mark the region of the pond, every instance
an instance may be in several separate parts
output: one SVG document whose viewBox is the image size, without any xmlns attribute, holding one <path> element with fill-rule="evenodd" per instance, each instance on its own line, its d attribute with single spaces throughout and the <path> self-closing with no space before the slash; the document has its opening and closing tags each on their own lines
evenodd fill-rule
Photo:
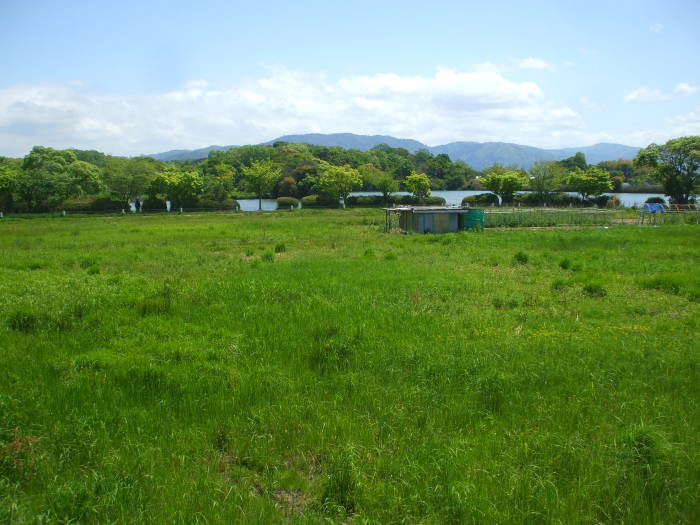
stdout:
<svg viewBox="0 0 700 525">
<path fill-rule="evenodd" d="M 649 197 L 660 197 L 665 198 L 663 194 L 653 193 L 609 193 L 620 200 L 622 205 L 629 207 L 635 206 L 640 207 Z M 464 190 L 466 191 L 433 191 L 431 195 L 442 197 L 446 200 L 446 205 L 460 205 L 463 198 L 467 196 L 484 193 L 484 191 Z M 258 211 L 258 199 L 242 199 L 238 200 L 242 211 Z M 278 209 L 275 199 L 262 199 L 262 211 L 270 211 Z M 350 195 L 380 195 L 376 192 L 354 192 Z M 403 192 L 396 192 L 397 195 L 406 195 L 409 193 Z M 571 195 L 577 195 L 573 192 L 566 192 Z"/>
</svg>

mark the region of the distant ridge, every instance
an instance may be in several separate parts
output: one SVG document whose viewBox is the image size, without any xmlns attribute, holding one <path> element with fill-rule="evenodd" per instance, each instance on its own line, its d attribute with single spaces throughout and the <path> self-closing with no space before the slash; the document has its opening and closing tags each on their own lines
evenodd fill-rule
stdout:
<svg viewBox="0 0 700 525">
<path fill-rule="evenodd" d="M 600 143 L 590 146 L 555 149 L 544 149 L 511 143 L 497 142 L 457 142 L 431 147 L 412 139 L 402 139 L 384 135 L 360 135 L 349 133 L 338 133 L 334 134 L 311 134 L 285 135 L 262 144 L 271 145 L 277 142 L 302 143 L 321 146 L 337 146 L 365 151 L 382 144 L 397 148 L 404 148 L 413 153 L 422 149 L 428 150 L 435 155 L 445 153 L 454 161 L 461 160 L 478 171 L 497 163 L 504 165 L 514 165 L 528 170 L 537 161 L 548 161 L 559 160 L 572 156 L 577 152 L 584 153 L 588 162 L 593 165 L 606 160 L 630 160 L 635 157 L 640 148 L 610 143 Z M 211 150 L 226 150 L 234 146 L 210 146 L 205 148 L 190 150 L 173 150 L 148 156 L 164 161 L 187 160 L 198 160 L 207 158 Z"/>
</svg>

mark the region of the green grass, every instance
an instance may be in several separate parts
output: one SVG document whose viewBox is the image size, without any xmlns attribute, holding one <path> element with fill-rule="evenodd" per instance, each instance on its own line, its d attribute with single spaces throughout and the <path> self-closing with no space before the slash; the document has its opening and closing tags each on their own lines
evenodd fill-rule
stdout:
<svg viewBox="0 0 700 525">
<path fill-rule="evenodd" d="M 370 210 L 302 210 L 291 213 L 4 219 L 0 225 L 0 523 L 585 523 L 700 523 L 700 271 L 698 225 L 622 226 L 560 230 L 506 230 L 440 235 L 382 234 L 383 212 Z"/>
</svg>

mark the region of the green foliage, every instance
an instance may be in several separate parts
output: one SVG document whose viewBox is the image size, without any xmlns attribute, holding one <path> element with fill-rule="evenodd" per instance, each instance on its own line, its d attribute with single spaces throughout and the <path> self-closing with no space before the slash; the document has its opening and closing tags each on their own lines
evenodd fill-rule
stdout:
<svg viewBox="0 0 700 525">
<path fill-rule="evenodd" d="M 171 168 L 165 170 L 160 173 L 151 181 L 148 192 L 150 197 L 155 197 L 159 196 L 165 199 L 171 200 L 173 207 L 192 207 L 196 205 L 198 196 L 202 194 L 204 190 L 204 182 L 200 173 L 192 170 L 183 172 Z M 159 208 L 163 210 L 164 206 Z"/>
<path fill-rule="evenodd" d="M 558 189 L 563 182 L 566 175 L 565 169 L 558 162 L 541 162 L 537 161 L 529 171 L 529 180 L 528 184 L 538 198 L 543 203 L 547 203 L 549 195 Z"/>
<path fill-rule="evenodd" d="M 582 199 L 586 201 L 591 197 L 595 197 L 599 196 L 603 193 L 612 189 L 612 181 L 608 172 L 597 167 L 593 166 L 584 171 L 577 168 L 569 175 L 567 182 L 572 189 L 581 195 Z"/>
<path fill-rule="evenodd" d="M 356 470 L 354 456 L 354 451 L 350 446 L 335 453 L 330 459 L 327 477 L 321 498 L 321 502 L 325 511 L 334 514 L 352 514 L 358 505 L 361 492 L 361 487 Z"/>
<path fill-rule="evenodd" d="M 700 191 L 698 187 L 700 183 L 700 136 L 688 136 L 670 140 L 662 145 L 652 144 L 639 152 L 634 162 L 634 166 L 650 168 L 652 177 L 661 183 L 666 194 L 670 196 L 674 203 L 688 203 L 694 194 Z"/>
<path fill-rule="evenodd" d="M 276 201 L 278 209 L 282 209 L 299 208 L 299 200 L 293 197 L 278 197 Z"/>
<path fill-rule="evenodd" d="M 481 185 L 499 197 L 501 204 L 506 204 L 512 202 L 515 192 L 523 189 L 527 181 L 526 177 L 520 172 L 516 170 L 503 168 L 497 165 L 485 170 L 483 176 L 478 179 Z"/>
<path fill-rule="evenodd" d="M 525 253 L 521 251 L 518 251 L 513 257 L 513 263 L 515 264 L 522 265 L 527 264 L 529 260 L 529 256 Z"/>
<path fill-rule="evenodd" d="M 583 171 L 587 170 L 589 166 L 586 161 L 585 154 L 578 152 L 571 157 L 558 161 L 558 164 L 566 171 L 582 170 Z"/>
<path fill-rule="evenodd" d="M 584 285 L 582 290 L 584 294 L 590 297 L 604 297 L 607 293 L 603 286 L 599 283 L 588 283 Z"/>
<path fill-rule="evenodd" d="M 422 173 L 418 174 L 413 172 L 403 181 L 407 191 L 413 195 L 417 199 L 424 199 L 430 196 L 431 191 L 430 188 L 430 178 L 425 174 Z"/>
<path fill-rule="evenodd" d="M 246 190 L 255 194 L 259 200 L 259 210 L 263 209 L 261 202 L 263 196 L 272 191 L 276 184 L 281 174 L 281 169 L 274 165 L 272 161 L 268 160 L 256 160 L 249 166 L 242 167 L 243 179 L 243 183 Z"/>
<path fill-rule="evenodd" d="M 471 195 L 463 198 L 461 205 L 464 206 L 473 204 L 482 205 L 487 205 L 498 204 L 499 200 L 498 196 L 494 193 L 483 193 L 481 194 Z"/>
<path fill-rule="evenodd" d="M 360 187 L 362 183 L 362 178 L 359 172 L 355 169 L 348 165 L 340 166 L 335 166 L 327 163 L 322 165 L 321 172 L 316 183 L 316 187 L 318 191 L 336 202 L 340 199 L 344 201 L 352 191 Z"/>
</svg>

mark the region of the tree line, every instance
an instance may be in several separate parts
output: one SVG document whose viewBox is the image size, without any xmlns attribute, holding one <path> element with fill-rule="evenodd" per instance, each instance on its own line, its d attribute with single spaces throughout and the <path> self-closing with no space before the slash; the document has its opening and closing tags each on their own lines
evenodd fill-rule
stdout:
<svg viewBox="0 0 700 525">
<path fill-rule="evenodd" d="M 585 201 L 609 191 L 623 189 L 628 185 L 640 186 L 658 184 L 675 203 L 686 203 L 693 199 L 697 190 L 700 159 L 700 137 L 681 137 L 661 145 L 653 144 L 640 151 L 635 161 L 615 160 L 589 166 L 582 152 L 562 161 L 538 162 L 528 171 L 516 167 L 495 165 L 480 172 L 461 161 L 452 161 L 447 154 L 434 155 L 424 149 L 413 153 L 405 149 L 381 145 L 364 152 L 353 149 L 278 142 L 273 145 L 242 146 L 223 151 L 212 151 L 205 160 L 165 162 L 142 156 L 131 158 L 107 155 L 93 150 L 60 150 L 38 146 L 22 159 L 0 157 L 0 211 L 48 211 L 71 205 L 101 210 L 124 208 L 130 200 L 140 196 L 146 209 L 163 208 L 165 199 L 184 207 L 234 207 L 236 197 L 300 198 L 312 195 L 331 203 L 346 199 L 352 190 L 377 191 L 386 198 L 397 191 L 407 191 L 420 199 L 430 195 L 431 190 L 485 189 L 504 203 L 510 203 L 517 191 L 528 189 L 544 204 L 555 193 L 564 189 L 578 192 Z"/>
</svg>

